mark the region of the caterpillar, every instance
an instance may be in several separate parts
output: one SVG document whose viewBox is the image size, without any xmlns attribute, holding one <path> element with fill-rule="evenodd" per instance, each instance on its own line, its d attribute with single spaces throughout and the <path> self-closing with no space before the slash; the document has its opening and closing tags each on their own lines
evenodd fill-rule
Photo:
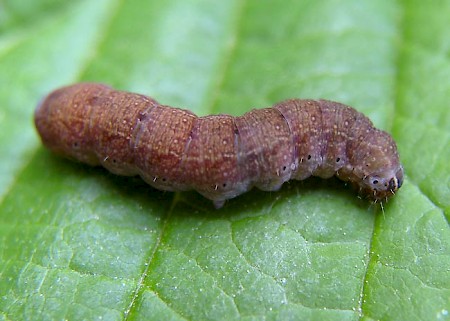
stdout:
<svg viewBox="0 0 450 321">
<path fill-rule="evenodd" d="M 334 175 L 356 187 L 360 195 L 374 202 L 383 202 L 396 193 L 403 183 L 403 172 L 395 142 L 389 134 L 374 127 L 368 118 L 351 107 L 336 102 L 325 100 L 290 99 L 276 104 L 269 108 L 251 110 L 242 116 L 214 115 L 199 117 L 187 110 L 162 105 L 152 98 L 138 94 L 115 90 L 105 85 L 92 83 L 80 83 L 54 90 L 40 102 L 35 112 L 35 125 L 44 145 L 57 154 L 94 166 L 101 165 L 114 174 L 130 176 L 138 175 L 150 185 L 160 190 L 173 191 L 195 190 L 212 201 L 217 208 L 223 207 L 224 202 L 245 192 L 255 186 L 263 191 L 274 191 L 279 189 L 283 183 L 291 179 L 302 180 L 310 176 L 329 178 Z"/>
</svg>

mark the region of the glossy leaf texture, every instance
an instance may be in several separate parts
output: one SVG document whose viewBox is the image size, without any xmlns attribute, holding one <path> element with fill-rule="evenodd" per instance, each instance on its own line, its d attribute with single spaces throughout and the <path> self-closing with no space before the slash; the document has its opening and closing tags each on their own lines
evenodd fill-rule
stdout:
<svg viewBox="0 0 450 321">
<path fill-rule="evenodd" d="M 5 0 L 0 6 L 0 320 L 98 320 L 293 320 L 445 320 L 450 318 L 450 129 L 450 79 L 450 3 L 446 1 L 303 1 L 209 1 L 205 0 L 119 1 Z M 357 198 L 354 192 L 339 181 L 314 179 L 285 184 L 279 192 L 267 193 L 255 190 L 232 200 L 219 211 L 195 192 L 166 193 L 150 188 L 137 178 L 116 177 L 99 168 L 92 168 L 54 156 L 42 147 L 32 123 L 34 108 L 44 95 L 59 86 L 82 81 L 102 82 L 119 89 L 143 93 L 165 104 L 187 108 L 201 115 L 224 113 L 239 115 L 253 108 L 269 106 L 286 98 L 325 98 L 351 105 L 370 117 L 377 126 L 390 132 L 396 139 L 407 177 L 397 196 L 384 206 L 384 211 Z"/>
</svg>

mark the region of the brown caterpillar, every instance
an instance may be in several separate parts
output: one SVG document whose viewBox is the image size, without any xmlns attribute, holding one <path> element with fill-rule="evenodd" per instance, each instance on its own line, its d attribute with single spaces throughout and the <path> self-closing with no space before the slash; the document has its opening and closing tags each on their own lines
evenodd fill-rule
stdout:
<svg viewBox="0 0 450 321">
<path fill-rule="evenodd" d="M 190 111 L 161 105 L 151 98 L 142 95 L 115 90 L 105 85 L 89 83 L 81 83 L 59 89 L 49 94 L 38 106 L 35 113 L 35 124 L 44 144 L 54 152 L 90 165 L 101 165 L 117 175 L 139 175 L 148 183 L 158 189 L 170 191 L 196 190 L 205 197 L 212 200 L 218 209 L 227 200 L 245 192 L 254 186 L 267 191 L 278 190 L 285 181 L 292 179 L 302 180 L 312 175 L 327 178 L 333 175 L 356 186 L 360 194 L 374 201 L 385 201 L 401 187 L 403 179 L 403 170 L 400 164 L 396 145 L 390 135 L 373 127 L 369 119 L 352 108 L 339 103 L 325 100 L 286 100 L 269 108 L 252 110 L 242 116 L 218 115 L 198 117 Z"/>
</svg>

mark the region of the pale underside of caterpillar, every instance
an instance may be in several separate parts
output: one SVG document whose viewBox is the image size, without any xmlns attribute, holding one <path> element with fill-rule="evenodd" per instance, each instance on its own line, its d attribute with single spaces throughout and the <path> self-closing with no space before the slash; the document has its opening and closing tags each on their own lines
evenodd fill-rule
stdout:
<svg viewBox="0 0 450 321">
<path fill-rule="evenodd" d="M 48 95 L 39 105 L 35 113 L 35 123 L 44 145 L 58 154 L 92 165 L 101 165 L 113 173 L 128 176 L 140 175 L 148 184 L 160 190 L 175 191 L 195 190 L 221 207 L 225 201 L 241 194 L 255 186 L 266 191 L 278 190 L 283 183 L 291 179 L 301 180 L 311 176 L 328 178 L 334 175 L 356 187 L 360 195 L 376 202 L 383 202 L 396 193 L 403 180 L 403 170 L 400 164 L 396 145 L 390 135 L 373 127 L 369 119 L 351 107 L 327 100 L 309 100 L 293 99 L 284 101 L 269 108 L 251 110 L 242 116 L 218 115 L 199 117 L 187 110 L 165 106 L 144 95 L 115 90 L 105 85 L 90 83 L 82 83 L 58 89 Z"/>
</svg>

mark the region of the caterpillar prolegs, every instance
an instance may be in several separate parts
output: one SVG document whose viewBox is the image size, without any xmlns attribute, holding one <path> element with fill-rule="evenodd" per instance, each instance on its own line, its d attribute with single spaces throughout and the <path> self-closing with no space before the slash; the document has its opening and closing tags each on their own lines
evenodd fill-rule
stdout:
<svg viewBox="0 0 450 321">
<path fill-rule="evenodd" d="M 383 202 L 396 193 L 403 180 L 403 170 L 400 164 L 396 145 L 391 136 L 385 132 L 375 128 L 367 117 L 348 106 L 327 100 L 311 100 L 291 99 L 276 104 L 270 108 L 256 109 L 238 117 L 227 115 L 215 115 L 199 117 L 187 110 L 162 105 L 151 98 L 138 94 L 115 90 L 105 85 L 90 83 L 80 83 L 53 91 L 38 106 L 35 113 L 35 123 L 44 145 L 58 154 L 92 165 L 101 165 L 113 173 L 130 176 L 139 175 L 149 184 L 160 190 L 175 191 L 195 190 L 221 207 L 225 201 L 241 194 L 255 186 L 262 190 L 271 191 L 279 189 L 284 182 L 291 179 L 302 180 L 310 176 L 328 178 L 334 175 L 356 187 L 361 195 L 373 201 Z"/>
</svg>

